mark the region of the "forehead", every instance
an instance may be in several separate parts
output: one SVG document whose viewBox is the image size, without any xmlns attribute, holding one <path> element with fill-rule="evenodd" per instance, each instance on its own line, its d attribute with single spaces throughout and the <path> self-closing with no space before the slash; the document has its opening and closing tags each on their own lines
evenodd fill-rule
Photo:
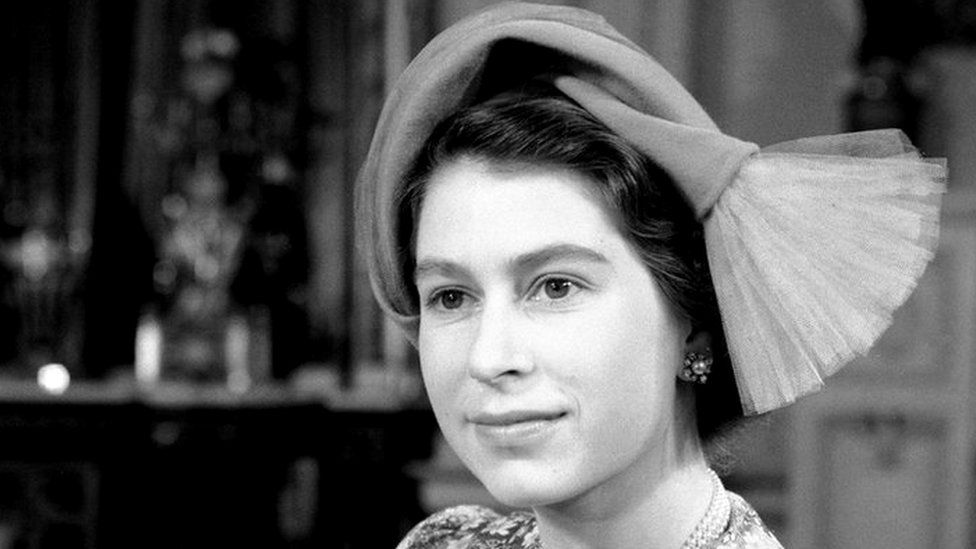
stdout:
<svg viewBox="0 0 976 549">
<path fill-rule="evenodd" d="M 625 246 L 613 218 L 590 179 L 575 171 L 558 167 L 531 165 L 498 165 L 470 159 L 461 159 L 444 164 L 434 171 L 429 179 L 417 225 L 416 254 L 419 259 L 428 254 L 455 256 L 461 255 L 476 256 L 490 252 L 519 251 L 557 241 L 593 247 Z"/>
</svg>

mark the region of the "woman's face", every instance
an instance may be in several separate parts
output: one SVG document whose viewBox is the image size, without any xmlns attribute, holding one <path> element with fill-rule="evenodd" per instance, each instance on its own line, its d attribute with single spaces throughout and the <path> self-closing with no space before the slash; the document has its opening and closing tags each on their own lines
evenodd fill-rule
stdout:
<svg viewBox="0 0 976 549">
<path fill-rule="evenodd" d="M 648 271 L 622 236 L 586 178 L 572 171 L 547 168 L 490 169 L 485 163 L 461 159 L 441 166 L 430 176 L 416 230 L 416 282 L 421 302 L 419 346 L 422 371 L 433 407 L 446 438 L 465 463 L 501 502 L 516 506 L 536 506 L 568 501 L 599 488 L 625 487 L 659 469 L 667 458 L 664 441 L 674 432 L 676 379 L 689 326 L 674 313 Z"/>
</svg>

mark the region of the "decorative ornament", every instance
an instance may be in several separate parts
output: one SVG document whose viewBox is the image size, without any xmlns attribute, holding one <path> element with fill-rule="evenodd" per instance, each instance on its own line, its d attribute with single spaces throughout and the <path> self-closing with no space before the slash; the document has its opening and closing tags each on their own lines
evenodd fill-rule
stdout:
<svg viewBox="0 0 976 549">
<path fill-rule="evenodd" d="M 705 384 L 711 371 L 711 367 L 713 363 L 713 359 L 710 352 L 707 349 L 704 353 L 692 352 L 688 352 L 685 357 L 683 362 L 683 366 L 678 375 L 679 379 L 687 382 L 699 384 Z"/>
</svg>

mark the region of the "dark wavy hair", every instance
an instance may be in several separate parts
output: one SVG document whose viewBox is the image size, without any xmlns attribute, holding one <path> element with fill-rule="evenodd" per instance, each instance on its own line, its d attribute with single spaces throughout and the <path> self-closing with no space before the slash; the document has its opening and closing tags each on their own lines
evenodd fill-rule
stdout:
<svg viewBox="0 0 976 549">
<path fill-rule="evenodd" d="M 703 229 L 669 177 L 655 163 L 575 103 L 549 85 L 534 83 L 457 111 L 435 128 L 422 150 L 399 196 L 400 250 L 411 250 L 410 257 L 403 258 L 404 280 L 412 281 L 414 233 L 427 179 L 438 166 L 461 157 L 484 160 L 505 166 L 548 165 L 569 169 L 588 177 L 609 210 L 617 213 L 618 229 L 638 254 L 669 301 L 698 330 L 709 331 L 715 362 L 707 384 L 694 386 L 699 437 L 706 443 L 714 443 L 743 413 L 728 354 L 704 246 Z"/>
</svg>

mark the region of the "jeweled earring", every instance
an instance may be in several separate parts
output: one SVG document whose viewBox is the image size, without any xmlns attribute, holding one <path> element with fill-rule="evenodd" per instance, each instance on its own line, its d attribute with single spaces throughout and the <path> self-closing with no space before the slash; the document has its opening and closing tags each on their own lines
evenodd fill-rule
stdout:
<svg viewBox="0 0 976 549">
<path fill-rule="evenodd" d="M 694 352 L 688 352 L 685 356 L 682 368 L 678 374 L 678 378 L 687 382 L 699 384 L 705 384 L 710 373 L 713 362 L 713 358 L 707 349 L 704 353 Z"/>
</svg>

